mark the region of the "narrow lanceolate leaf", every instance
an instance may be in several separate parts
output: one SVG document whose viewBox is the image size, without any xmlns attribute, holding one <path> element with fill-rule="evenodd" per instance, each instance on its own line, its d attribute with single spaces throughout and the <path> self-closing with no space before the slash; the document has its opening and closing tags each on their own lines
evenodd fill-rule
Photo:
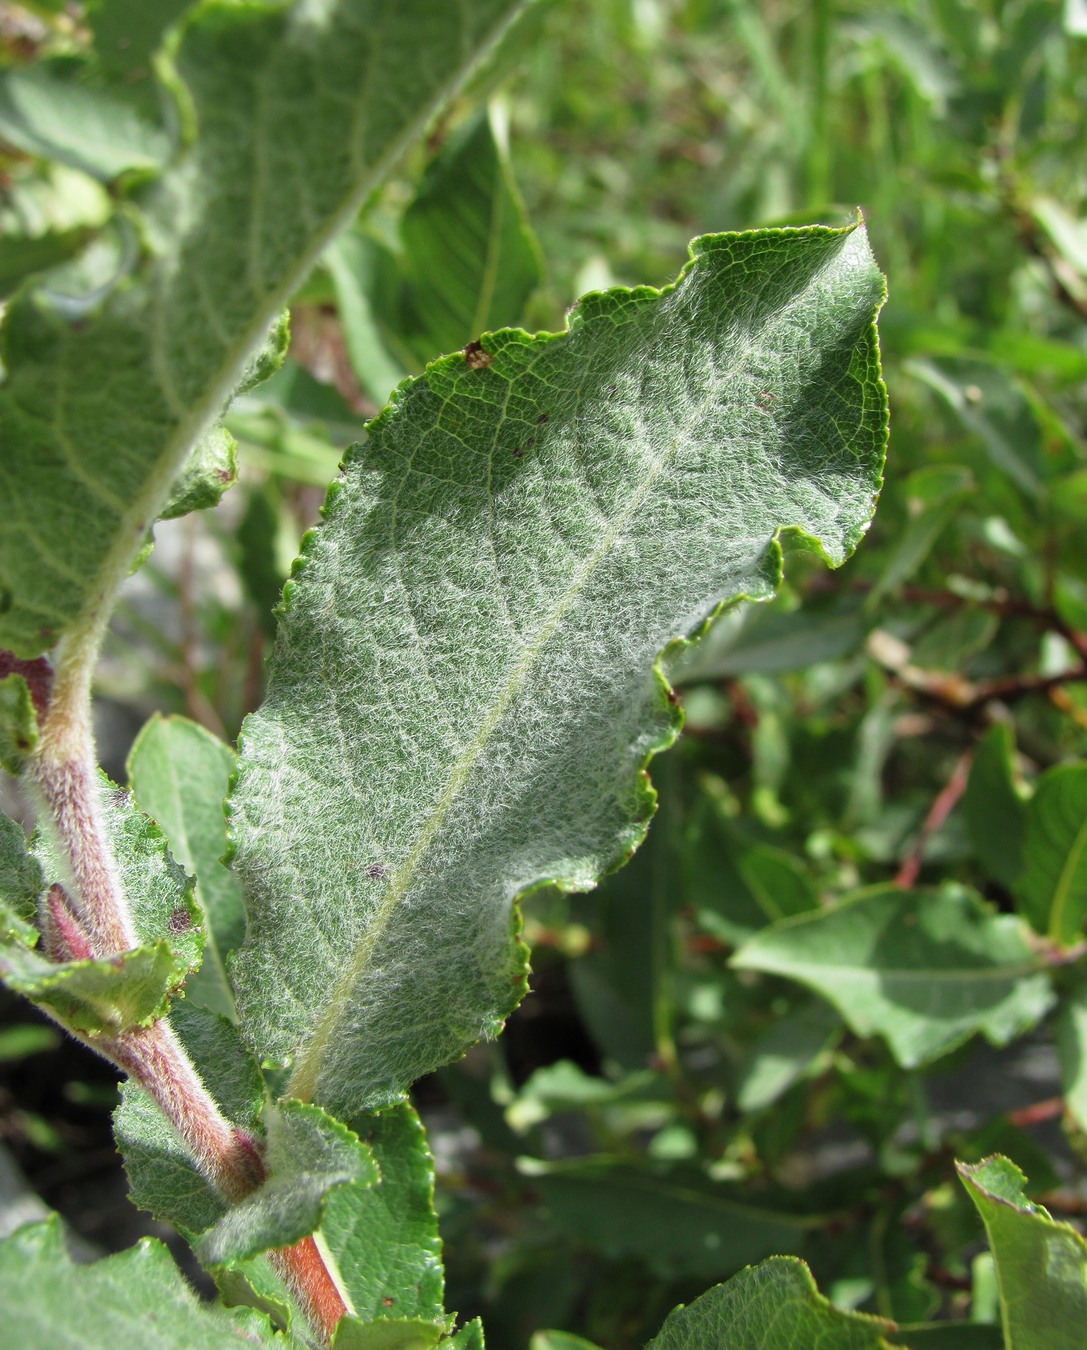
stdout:
<svg viewBox="0 0 1087 1350">
<path fill-rule="evenodd" d="M 186 999 L 233 1018 L 234 1006 L 225 961 L 244 936 L 244 915 L 238 882 L 220 861 L 226 849 L 226 825 L 223 804 L 234 762 L 233 750 L 197 724 L 181 717 L 162 718 L 156 715 L 141 731 L 126 763 L 136 801 L 164 830 L 174 857 L 196 878 L 196 898 L 202 912 L 207 941 L 202 965 L 186 984 Z"/>
<path fill-rule="evenodd" d="M 862 228 L 712 235 L 694 243 L 691 262 L 675 287 L 594 294 L 582 301 L 564 335 L 491 334 L 402 387 L 349 460 L 287 588 L 266 703 L 246 724 L 231 812 L 250 928 L 234 969 L 242 1018 L 259 1053 L 294 1062 L 290 1092 L 343 1114 L 399 1096 L 414 1078 L 496 1030 L 525 990 L 525 957 L 516 940 L 516 896 L 545 881 L 585 889 L 638 845 L 654 803 L 644 763 L 675 737 L 679 720 L 655 660 L 669 641 L 696 632 L 724 601 L 770 594 L 779 571 L 778 532 L 793 527 L 814 539 L 832 564 L 843 561 L 865 530 L 878 486 L 886 420 L 873 320 L 884 291 Z"/>
<path fill-rule="evenodd" d="M 1084 1343 L 1084 1329 L 1087 1324 L 1087 1242 L 1071 1225 L 1053 1220 L 1045 1209 L 1029 1201 L 1024 1192 L 1025 1177 L 1010 1160 L 997 1155 L 975 1165 L 957 1164 L 959 1174 L 984 1223 L 996 1266 L 1006 1350 L 1078 1350 Z"/>
<path fill-rule="evenodd" d="M 745 1270 L 689 1304 L 672 1312 L 646 1350 L 708 1350 L 709 1346 L 730 1350 L 865 1350 L 887 1350 L 886 1335 L 896 1330 L 893 1324 L 877 1318 L 838 1309 L 819 1293 L 806 1265 L 796 1258 L 777 1257 Z"/>
<path fill-rule="evenodd" d="M 785 922 L 757 934 L 732 957 L 733 966 L 796 979 L 829 1000 L 857 1035 L 883 1035 L 900 1064 L 910 1068 L 943 1054 L 973 1034 L 981 1033 L 994 1044 L 1004 1044 L 1037 1023 L 1055 998 L 1044 969 L 1030 945 L 1022 924 L 1013 917 L 993 914 L 973 894 L 953 887 L 937 893 L 886 890 L 861 895 L 831 910 Z"/>
<path fill-rule="evenodd" d="M 518 322 L 541 274 L 539 251 L 526 219 L 508 159 L 505 124 L 497 108 L 475 114 L 442 149 L 425 174 L 415 198 L 404 214 L 401 226 L 406 274 L 404 336 L 421 362 L 439 353 L 457 349 L 484 331 Z"/>
<path fill-rule="evenodd" d="M 1027 813 L 1027 805 L 1016 783 L 1013 759 L 1014 748 L 1009 728 L 997 722 L 986 733 L 979 743 L 975 752 L 963 801 L 963 810 L 969 836 L 979 863 L 988 875 L 1010 889 L 1023 870 L 1023 847 Z"/>
<path fill-rule="evenodd" d="M 321 251 L 440 103 L 455 89 L 520 7 L 517 0 L 477 0 L 466 7 L 411 3 L 375 7 L 366 0 L 333 0 L 317 5 L 300 2 L 290 5 L 199 5 L 192 9 L 174 54 L 173 80 L 189 140 L 141 203 L 145 255 L 107 297 L 59 305 L 44 292 L 23 294 L 7 311 L 0 345 L 7 378 L 0 399 L 0 501 L 0 645 L 24 655 L 38 653 L 121 580 L 192 448 L 242 377 L 247 358 Z"/>
<path fill-rule="evenodd" d="M 1087 763 L 1059 765 L 1042 776 L 1027 809 L 1023 851 L 1025 867 L 1013 889 L 1020 909 L 1038 931 L 1067 946 L 1081 937 L 1087 909 Z"/>
<path fill-rule="evenodd" d="M 0 1243 L 0 1290 L 5 1344 L 14 1346 L 109 1350 L 138 1345 L 143 1350 L 222 1350 L 227 1346 L 302 1347 L 302 1341 L 273 1332 L 266 1318 L 248 1309 L 227 1311 L 201 1303 L 182 1276 L 164 1244 L 146 1238 L 127 1251 L 87 1265 L 74 1265 L 66 1252 L 59 1222 L 56 1218 L 23 1228 Z"/>
</svg>

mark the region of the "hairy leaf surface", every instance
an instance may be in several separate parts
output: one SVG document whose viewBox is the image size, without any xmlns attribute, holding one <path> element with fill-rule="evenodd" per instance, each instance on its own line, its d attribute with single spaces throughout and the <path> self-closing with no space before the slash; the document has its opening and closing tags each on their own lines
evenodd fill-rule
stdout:
<svg viewBox="0 0 1087 1350">
<path fill-rule="evenodd" d="M 516 942 L 515 897 L 544 881 L 585 889 L 638 845 L 653 805 L 645 761 L 674 739 L 679 721 L 655 658 L 671 640 L 697 632 L 723 601 L 771 593 L 779 571 L 778 531 L 792 526 L 813 538 L 831 562 L 842 562 L 866 528 L 879 480 L 886 417 L 873 322 L 884 288 L 860 227 L 705 236 L 676 286 L 586 296 L 563 335 L 492 334 L 403 387 L 348 461 L 286 589 L 267 702 L 245 725 L 231 812 L 250 929 L 235 968 L 242 1020 L 260 1053 L 294 1062 L 290 1092 L 344 1114 L 397 1097 L 414 1078 L 496 1031 L 525 990 L 525 955 Z"/>
<path fill-rule="evenodd" d="M 141 256 L 107 293 L 61 303 L 44 291 L 26 293 L 10 305 L 0 342 L 7 378 L 0 396 L 0 500 L 0 645 L 25 655 L 43 651 L 86 608 L 113 593 L 194 445 L 242 378 L 247 358 L 325 246 L 439 104 L 457 87 L 519 7 L 516 0 L 477 0 L 465 6 L 375 5 L 366 0 L 330 0 L 321 4 L 206 4 L 193 8 L 174 57 L 174 91 L 189 141 L 142 202 Z"/>
<path fill-rule="evenodd" d="M 155 717 L 143 728 L 130 753 L 127 768 L 134 793 L 141 807 L 158 822 L 168 838 L 173 855 L 196 879 L 196 895 L 208 934 L 203 965 L 186 984 L 186 998 L 233 1018 L 234 1004 L 226 969 L 226 958 L 244 936 L 244 913 L 236 880 L 220 861 L 226 849 L 226 824 L 222 806 L 235 758 L 230 748 L 197 724 L 181 717 Z"/>
<path fill-rule="evenodd" d="M 122 889 L 130 900 L 137 947 L 125 953 L 102 960 L 82 959 L 51 960 L 44 951 L 33 949 L 39 933 L 24 922 L 21 928 L 6 922 L 8 939 L 0 947 L 0 977 L 9 987 L 44 1005 L 70 1027 L 88 1033 L 114 1033 L 127 1027 L 146 1024 L 164 1013 L 170 996 L 200 962 L 204 939 L 190 881 L 169 854 L 163 834 L 150 819 L 137 810 L 130 797 L 102 776 L 97 787 Z M 24 862 L 24 878 L 41 878 L 42 887 L 67 881 L 66 867 L 48 840 L 38 839 L 36 869 Z M 18 842 L 8 830 L 0 841 L 0 861 L 17 857 Z M 29 917 L 24 887 L 22 911 L 15 914 Z"/>
<path fill-rule="evenodd" d="M 165 1245 L 146 1238 L 127 1251 L 87 1265 L 75 1266 L 66 1252 L 59 1222 L 56 1218 L 24 1228 L 0 1243 L 0 1301 L 3 1307 L 5 1343 L 15 1346 L 48 1347 L 52 1350 L 115 1350 L 134 1345 L 144 1350 L 222 1350 L 226 1346 L 302 1347 L 301 1340 L 274 1333 L 265 1318 L 249 1309 L 224 1311 L 201 1303 L 175 1265 Z"/>
<path fill-rule="evenodd" d="M 706 1350 L 710 1346 L 739 1350 L 845 1350 L 886 1350 L 886 1335 L 895 1330 L 894 1325 L 877 1318 L 838 1309 L 819 1293 L 806 1265 L 793 1257 L 777 1257 L 745 1270 L 687 1305 L 672 1312 L 646 1350 Z"/>
</svg>

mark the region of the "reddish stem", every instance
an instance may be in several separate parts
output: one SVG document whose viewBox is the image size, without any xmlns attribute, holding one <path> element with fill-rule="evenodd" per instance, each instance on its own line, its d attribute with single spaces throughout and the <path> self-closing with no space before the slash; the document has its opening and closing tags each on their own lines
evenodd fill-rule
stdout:
<svg viewBox="0 0 1087 1350">
<path fill-rule="evenodd" d="M 929 841 L 942 827 L 966 789 L 973 752 L 972 750 L 961 756 L 957 762 L 949 780 L 933 801 L 921 827 L 914 847 L 901 865 L 893 884 L 902 889 L 909 889 L 914 885 L 920 872 L 926 847 Z"/>
<path fill-rule="evenodd" d="M 292 1246 L 281 1248 L 268 1254 L 273 1266 L 284 1279 L 312 1327 L 319 1332 L 325 1342 L 330 1342 L 337 1325 L 348 1309 L 325 1265 L 314 1237 L 308 1236 Z"/>
</svg>

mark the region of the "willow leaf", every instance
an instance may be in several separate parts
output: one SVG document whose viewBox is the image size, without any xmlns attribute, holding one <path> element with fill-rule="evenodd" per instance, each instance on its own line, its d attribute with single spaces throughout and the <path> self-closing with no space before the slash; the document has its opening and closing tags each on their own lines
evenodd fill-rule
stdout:
<svg viewBox="0 0 1087 1350">
<path fill-rule="evenodd" d="M 266 703 L 246 722 L 230 811 L 249 928 L 234 969 L 242 1023 L 260 1054 L 294 1062 L 289 1092 L 343 1115 L 399 1096 L 413 1079 L 497 1029 L 525 991 L 525 952 L 516 939 L 516 897 L 543 882 L 588 889 L 642 839 L 655 798 L 643 766 L 676 736 L 679 718 L 655 659 L 672 640 L 698 631 L 725 601 L 771 594 L 780 571 L 779 531 L 791 527 L 810 537 L 833 565 L 843 560 L 864 532 L 878 487 L 886 418 L 873 322 L 884 288 L 860 226 L 705 236 L 675 286 L 588 295 L 561 336 L 495 332 L 402 386 L 330 491 L 323 525 L 309 536 L 285 594 Z"/>
<path fill-rule="evenodd" d="M 194 7 L 174 44 L 171 80 L 188 140 L 158 181 L 131 203 L 144 253 L 107 291 L 61 302 L 45 290 L 22 294 L 7 310 L 0 345 L 6 378 L 0 397 L 0 501 L 0 646 L 27 656 L 47 649 L 61 632 L 112 594 L 195 445 L 245 374 L 247 360 L 320 253 L 439 105 L 450 96 L 519 9 L 518 0 L 473 0 L 472 5 L 376 4 L 369 0 L 297 0 L 297 4 L 205 4 Z"/>
</svg>

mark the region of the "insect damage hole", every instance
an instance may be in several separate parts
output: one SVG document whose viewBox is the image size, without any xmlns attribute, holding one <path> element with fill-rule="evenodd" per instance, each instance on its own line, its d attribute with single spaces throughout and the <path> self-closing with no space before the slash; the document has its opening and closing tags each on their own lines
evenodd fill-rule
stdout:
<svg viewBox="0 0 1087 1350">
<path fill-rule="evenodd" d="M 494 357 L 483 348 L 481 341 L 473 340 L 466 345 L 463 352 L 468 368 L 473 370 L 483 368 L 489 365 Z"/>
</svg>

